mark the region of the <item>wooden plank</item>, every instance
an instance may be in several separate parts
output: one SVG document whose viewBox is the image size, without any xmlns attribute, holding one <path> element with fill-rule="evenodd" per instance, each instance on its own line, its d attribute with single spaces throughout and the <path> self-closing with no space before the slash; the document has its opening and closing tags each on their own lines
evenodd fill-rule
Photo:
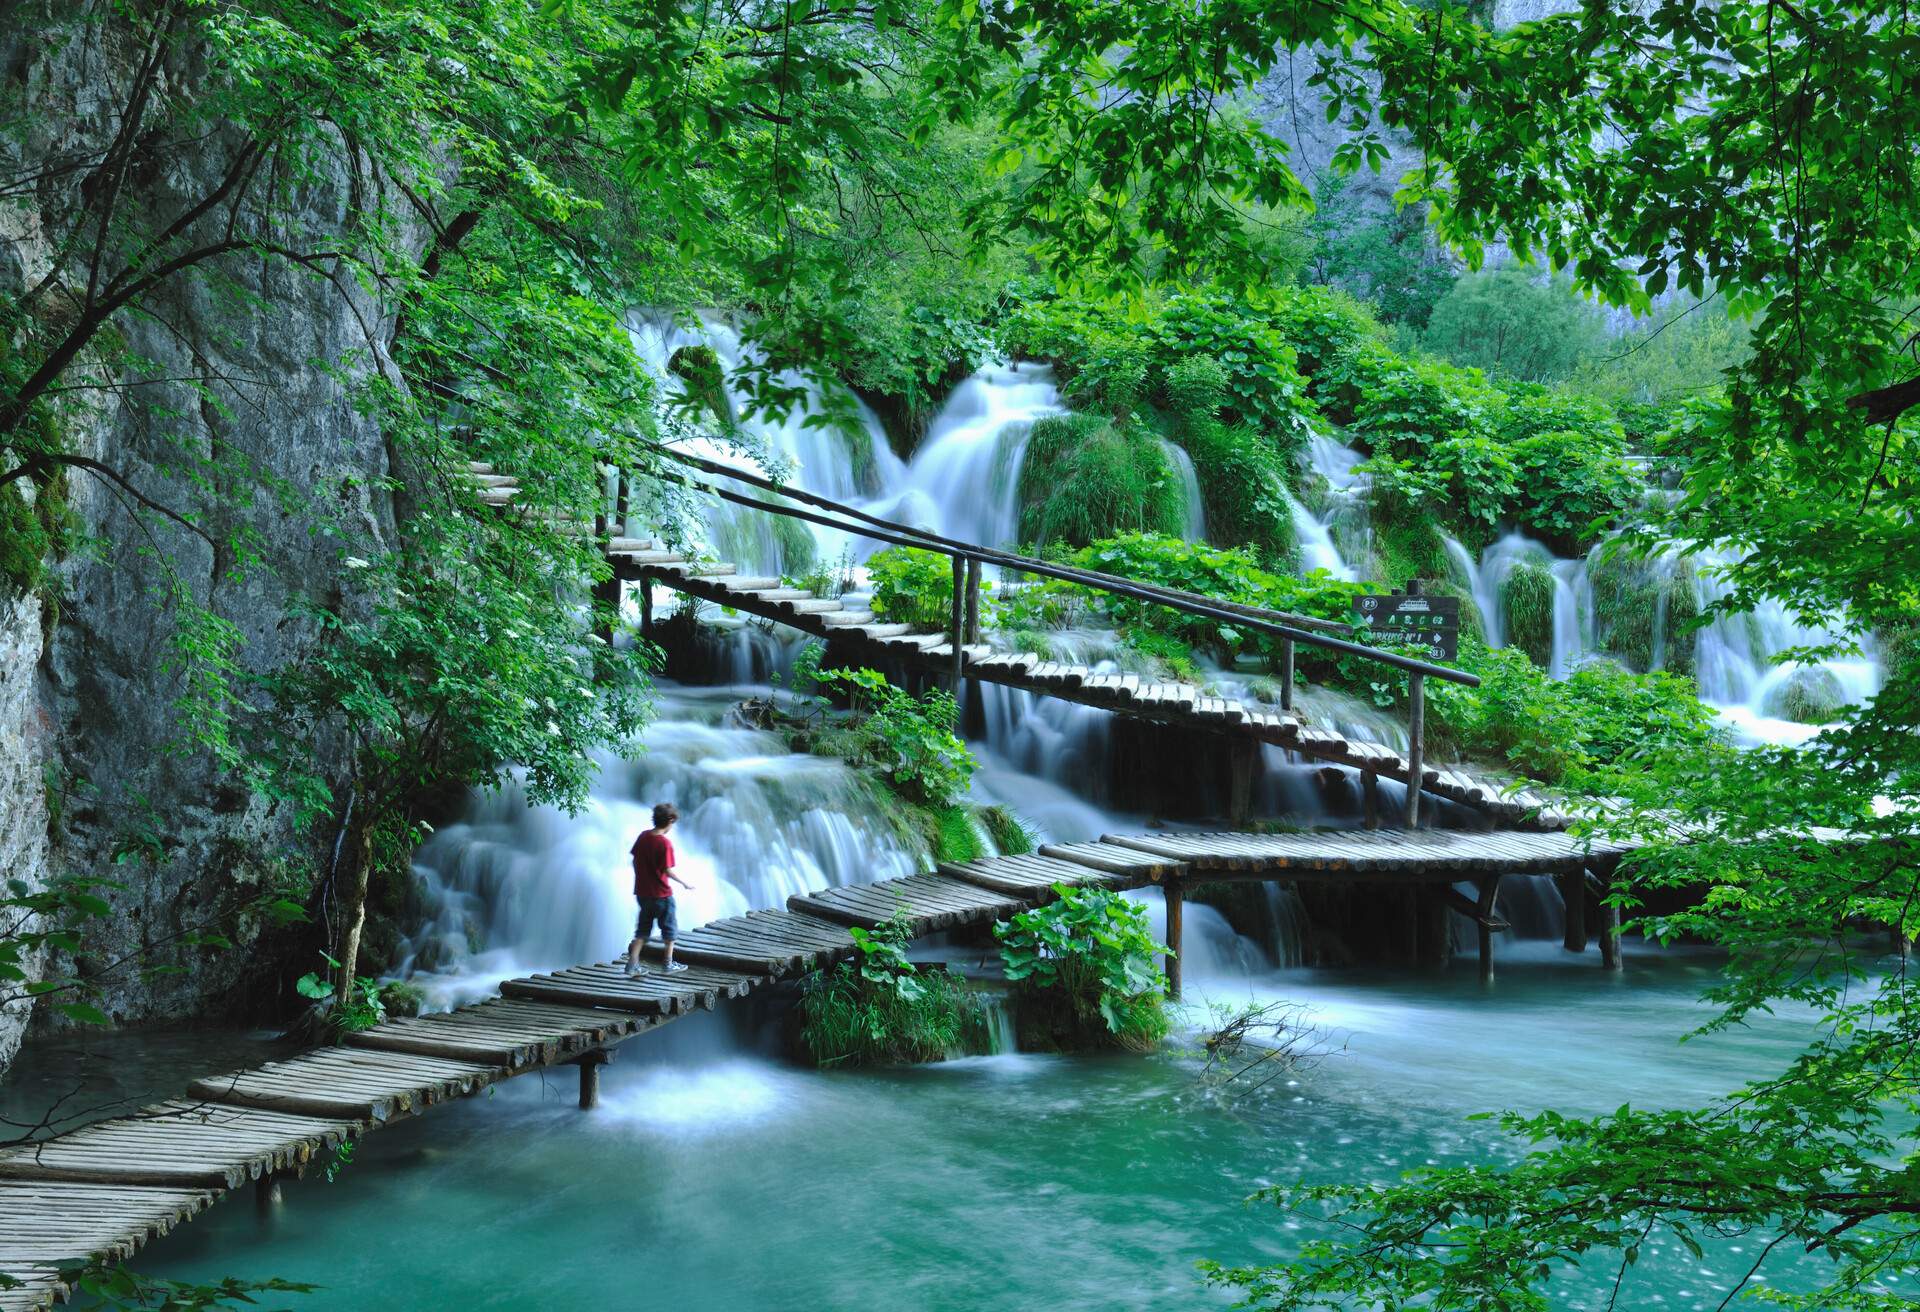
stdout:
<svg viewBox="0 0 1920 1312">
<path fill-rule="evenodd" d="M 94 1123 L 59 1138 L 0 1151 L 0 1178 L 19 1180 L 111 1181 L 153 1187 L 232 1188 L 265 1172 L 303 1162 L 362 1129 L 359 1117 L 314 1117 L 177 1099 L 153 1105 L 131 1115 Z"/>
</svg>

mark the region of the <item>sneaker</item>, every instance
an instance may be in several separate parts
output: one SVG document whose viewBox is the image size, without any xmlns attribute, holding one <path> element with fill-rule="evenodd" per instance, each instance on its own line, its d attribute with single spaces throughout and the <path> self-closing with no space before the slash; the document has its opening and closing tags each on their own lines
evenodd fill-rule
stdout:
<svg viewBox="0 0 1920 1312">
<path fill-rule="evenodd" d="M 648 968 L 642 964 L 636 963 L 627 963 L 624 968 L 625 975 L 628 977 L 633 977 L 649 973 Z"/>
<path fill-rule="evenodd" d="M 667 971 L 671 973 L 678 973 L 688 970 L 688 966 L 682 963 L 675 962 L 666 967 Z"/>
</svg>

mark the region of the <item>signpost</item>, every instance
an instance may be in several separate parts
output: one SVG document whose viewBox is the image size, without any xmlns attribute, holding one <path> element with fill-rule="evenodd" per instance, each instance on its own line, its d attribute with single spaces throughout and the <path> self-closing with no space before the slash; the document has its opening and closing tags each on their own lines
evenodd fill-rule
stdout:
<svg viewBox="0 0 1920 1312">
<path fill-rule="evenodd" d="M 1356 597 L 1353 603 L 1358 621 L 1389 641 L 1428 647 L 1432 659 L 1450 661 L 1457 658 L 1460 602 L 1457 597 L 1423 594 L 1416 592 Z"/>
</svg>

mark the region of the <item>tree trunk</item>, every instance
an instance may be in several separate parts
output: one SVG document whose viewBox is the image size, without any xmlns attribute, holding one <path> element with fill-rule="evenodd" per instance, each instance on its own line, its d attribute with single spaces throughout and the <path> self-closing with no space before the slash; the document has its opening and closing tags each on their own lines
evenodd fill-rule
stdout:
<svg viewBox="0 0 1920 1312">
<path fill-rule="evenodd" d="M 342 893 L 342 908 L 345 918 L 338 959 L 340 963 L 336 985 L 336 1000 L 344 1004 L 352 995 L 370 880 L 374 825 L 363 821 L 352 834 L 353 869 Z"/>
</svg>

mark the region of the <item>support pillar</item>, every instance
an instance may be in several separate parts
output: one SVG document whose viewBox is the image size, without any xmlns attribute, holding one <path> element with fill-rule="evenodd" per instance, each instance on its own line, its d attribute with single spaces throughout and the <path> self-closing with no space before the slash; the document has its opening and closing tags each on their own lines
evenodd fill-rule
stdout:
<svg viewBox="0 0 1920 1312">
<path fill-rule="evenodd" d="M 1379 778 L 1377 771 L 1366 770 L 1361 772 L 1361 789 L 1363 809 L 1363 824 L 1366 829 L 1372 830 L 1379 829 L 1381 817 Z"/>
<path fill-rule="evenodd" d="M 1477 912 L 1475 919 L 1478 947 L 1480 980 L 1483 985 L 1492 983 L 1494 976 L 1493 949 L 1493 912 L 1502 876 L 1494 873 L 1480 882 Z"/>
<path fill-rule="evenodd" d="M 966 561 L 957 555 L 952 558 L 952 592 L 950 622 L 948 635 L 951 648 L 951 661 L 950 678 L 952 695 L 958 700 L 961 695 L 963 652 L 965 635 L 963 614 L 966 586 Z"/>
<path fill-rule="evenodd" d="M 1252 782 L 1258 760 L 1258 744 L 1251 739 L 1235 739 L 1232 744 L 1230 758 L 1229 820 L 1232 826 L 1238 828 L 1247 825 L 1250 815 Z"/>
<path fill-rule="evenodd" d="M 643 572 L 638 580 L 640 629 L 642 637 L 651 640 L 653 629 L 653 594 L 654 581 L 651 575 Z"/>
<path fill-rule="evenodd" d="M 1162 886 L 1165 903 L 1166 937 L 1167 954 L 1164 960 L 1168 997 L 1178 1000 L 1181 996 L 1181 957 L 1183 930 L 1184 892 L 1183 881 L 1178 877 L 1168 877 Z"/>
<path fill-rule="evenodd" d="M 1613 875 L 1621 859 L 1617 857 L 1594 861 L 1590 866 L 1597 887 L 1600 915 L 1600 948 L 1603 967 L 1615 971 L 1621 970 L 1623 966 L 1620 949 L 1621 919 L 1619 907 L 1609 900 Z"/>
<path fill-rule="evenodd" d="M 600 1067 L 611 1060 L 611 1053 L 605 1049 L 593 1049 L 572 1060 L 579 1070 L 579 1108 L 584 1111 L 596 1109 L 600 1103 Z"/>
<path fill-rule="evenodd" d="M 255 1181 L 254 1197 L 257 1216 L 264 1218 L 271 1217 L 280 1207 L 283 1202 L 282 1177 L 279 1173 L 271 1172 L 264 1174 Z"/>
<path fill-rule="evenodd" d="M 983 566 L 980 559 L 974 558 L 967 561 L 967 587 L 964 624 L 965 641 L 969 644 L 979 643 L 981 635 L 980 599 Z"/>
<path fill-rule="evenodd" d="M 1281 684 L 1281 708 L 1288 712 L 1293 709 L 1295 682 L 1295 645 L 1292 638 L 1284 638 L 1281 643 L 1282 657 Z"/>
<path fill-rule="evenodd" d="M 1586 877 L 1584 871 L 1576 870 L 1558 875 L 1556 879 L 1565 904 L 1563 946 L 1568 952 L 1583 953 L 1588 943 Z"/>
<path fill-rule="evenodd" d="M 1410 710 L 1408 760 L 1409 764 L 1408 785 L 1405 812 L 1405 827 L 1410 829 L 1419 828 L 1424 761 L 1424 675 L 1416 671 L 1409 675 Z"/>
</svg>

